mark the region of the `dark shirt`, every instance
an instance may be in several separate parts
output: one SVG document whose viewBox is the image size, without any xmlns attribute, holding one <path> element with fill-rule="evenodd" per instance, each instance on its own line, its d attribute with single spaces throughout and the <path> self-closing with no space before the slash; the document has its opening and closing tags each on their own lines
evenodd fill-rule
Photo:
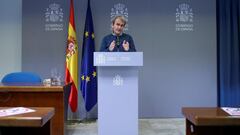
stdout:
<svg viewBox="0 0 240 135">
<path fill-rule="evenodd" d="M 127 34 L 123 33 L 122 35 L 118 36 L 111 34 L 108 35 L 104 37 L 102 41 L 100 50 L 101 52 L 136 52 L 136 51 L 135 47 L 134 42 L 131 36 Z M 124 50 L 123 46 L 123 42 L 124 40 L 128 42 L 129 44 L 129 50 L 127 51 Z M 111 51 L 109 49 L 109 47 L 112 41 L 114 41 L 115 39 L 115 44 L 116 44 L 113 50 Z"/>
</svg>

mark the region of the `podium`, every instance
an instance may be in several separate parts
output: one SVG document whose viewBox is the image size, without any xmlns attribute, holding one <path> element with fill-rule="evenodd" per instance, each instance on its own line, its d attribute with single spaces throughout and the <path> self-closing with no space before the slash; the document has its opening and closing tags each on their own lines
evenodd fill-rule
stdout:
<svg viewBox="0 0 240 135">
<path fill-rule="evenodd" d="M 143 65 L 143 52 L 94 52 L 94 66 L 98 66 L 98 135 L 138 135 L 138 68 Z"/>
</svg>

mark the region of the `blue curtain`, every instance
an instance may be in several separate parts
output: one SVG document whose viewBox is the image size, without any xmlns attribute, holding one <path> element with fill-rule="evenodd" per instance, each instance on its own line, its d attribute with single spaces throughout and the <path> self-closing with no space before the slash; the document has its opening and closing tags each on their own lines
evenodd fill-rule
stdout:
<svg viewBox="0 0 240 135">
<path fill-rule="evenodd" d="M 217 0 L 217 30 L 218 36 L 217 34 L 218 42 L 218 106 L 220 107 L 225 106 L 236 107 L 240 107 L 240 54 L 239 56 L 240 48 L 240 16 L 239 18 L 240 12 L 240 4 L 239 0 Z"/>
</svg>

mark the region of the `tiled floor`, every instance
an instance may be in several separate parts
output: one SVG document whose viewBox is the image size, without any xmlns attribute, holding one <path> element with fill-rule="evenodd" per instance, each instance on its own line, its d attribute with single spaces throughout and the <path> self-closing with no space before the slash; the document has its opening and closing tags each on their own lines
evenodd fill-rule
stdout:
<svg viewBox="0 0 240 135">
<path fill-rule="evenodd" d="M 181 118 L 170 118 L 168 119 L 140 119 L 139 122 L 139 135 L 185 135 L 185 119 Z M 81 122 L 70 123 L 66 125 L 66 135 L 97 135 L 97 123 L 98 122 L 95 121 Z"/>
</svg>

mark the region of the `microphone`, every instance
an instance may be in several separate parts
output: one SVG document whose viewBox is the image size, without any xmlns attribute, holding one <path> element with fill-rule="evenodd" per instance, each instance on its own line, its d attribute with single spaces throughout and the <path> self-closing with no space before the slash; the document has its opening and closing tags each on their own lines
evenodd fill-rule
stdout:
<svg viewBox="0 0 240 135">
<path fill-rule="evenodd" d="M 119 46 L 120 44 L 120 40 L 119 36 L 116 36 L 116 45 Z"/>
</svg>

